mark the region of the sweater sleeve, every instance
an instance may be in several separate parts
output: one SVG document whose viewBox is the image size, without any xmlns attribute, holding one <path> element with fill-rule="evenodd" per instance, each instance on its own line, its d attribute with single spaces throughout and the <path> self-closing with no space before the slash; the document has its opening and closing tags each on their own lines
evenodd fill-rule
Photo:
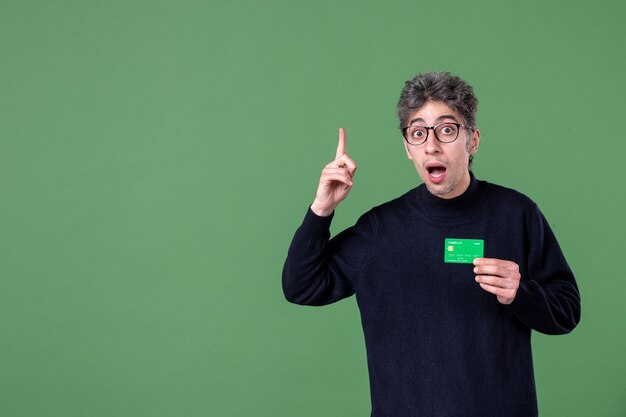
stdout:
<svg viewBox="0 0 626 417">
<path fill-rule="evenodd" d="M 581 309 L 579 290 L 573 274 L 565 259 L 555 236 L 542 213 L 535 205 L 533 211 L 527 221 L 527 228 L 529 235 L 527 264 L 514 300 L 509 306 L 520 321 L 530 328 L 545 334 L 566 334 L 573 330 L 580 321 Z"/>
<path fill-rule="evenodd" d="M 373 229 L 371 217 L 368 213 L 364 214 L 355 225 L 345 230 L 331 239 L 329 229 L 334 213 L 327 217 L 316 216 L 309 208 L 301 226 L 297 230 L 291 243 L 282 273 L 282 285 L 284 294 L 287 300 L 296 304 L 317 306 L 330 304 L 355 294 L 355 282 L 364 267 L 371 245 Z"/>
</svg>

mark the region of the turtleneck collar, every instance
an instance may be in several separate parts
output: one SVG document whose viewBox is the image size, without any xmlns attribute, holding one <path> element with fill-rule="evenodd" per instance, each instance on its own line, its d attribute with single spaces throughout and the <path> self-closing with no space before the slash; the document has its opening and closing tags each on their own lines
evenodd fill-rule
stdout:
<svg viewBox="0 0 626 417">
<path fill-rule="evenodd" d="M 487 183 L 483 181 L 477 180 L 472 172 L 470 172 L 471 179 L 468 188 L 459 196 L 449 199 L 445 199 L 432 194 L 424 184 L 416 188 L 415 199 L 416 206 L 425 216 L 434 220 L 450 220 L 457 219 L 461 221 L 478 208 L 481 202 L 486 196 Z"/>
</svg>

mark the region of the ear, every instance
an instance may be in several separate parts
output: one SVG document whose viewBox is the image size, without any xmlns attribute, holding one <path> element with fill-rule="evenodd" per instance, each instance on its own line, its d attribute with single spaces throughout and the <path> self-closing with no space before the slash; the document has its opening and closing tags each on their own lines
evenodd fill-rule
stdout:
<svg viewBox="0 0 626 417">
<path fill-rule="evenodd" d="M 402 142 L 405 148 L 406 153 L 409 160 L 413 160 L 413 158 L 410 152 L 409 151 L 409 146 L 406 141 L 402 137 Z"/>
<path fill-rule="evenodd" d="M 473 155 L 478 151 L 480 139 L 480 133 L 479 129 L 475 129 L 472 133 L 470 137 L 470 140 L 468 144 L 468 150 L 471 156 L 472 155 Z"/>
</svg>

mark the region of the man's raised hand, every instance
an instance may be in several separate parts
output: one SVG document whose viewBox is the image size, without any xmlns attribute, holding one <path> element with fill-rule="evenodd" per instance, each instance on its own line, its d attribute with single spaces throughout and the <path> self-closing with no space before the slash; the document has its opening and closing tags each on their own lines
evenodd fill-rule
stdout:
<svg viewBox="0 0 626 417">
<path fill-rule="evenodd" d="M 347 154 L 346 136 L 344 128 L 340 128 L 338 144 L 335 159 L 324 167 L 321 175 L 315 199 L 310 209 L 319 216 L 326 216 L 330 215 L 340 202 L 344 200 L 352 188 L 353 182 L 353 178 L 357 168 L 356 164 Z"/>
</svg>

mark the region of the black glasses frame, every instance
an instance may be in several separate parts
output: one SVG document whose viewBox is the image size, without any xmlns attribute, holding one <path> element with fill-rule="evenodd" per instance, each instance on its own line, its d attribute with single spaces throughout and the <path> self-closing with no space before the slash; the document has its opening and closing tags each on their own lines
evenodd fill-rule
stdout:
<svg viewBox="0 0 626 417">
<path fill-rule="evenodd" d="M 433 126 L 418 126 L 425 129 L 426 129 L 426 135 L 423 141 L 419 143 L 412 143 L 408 141 L 407 134 L 407 129 L 414 125 L 409 125 L 401 129 L 403 137 L 408 144 L 414 146 L 419 146 L 425 143 L 428 139 L 430 130 L 433 130 L 436 140 L 442 143 L 452 143 L 458 138 L 461 126 L 462 127 L 472 131 L 475 129 L 462 124 L 454 122 L 443 122 Z M 449 141 L 443 141 L 438 137 L 436 129 L 440 126 L 445 124 L 449 124 L 457 126 L 457 135 L 453 140 Z"/>
</svg>

